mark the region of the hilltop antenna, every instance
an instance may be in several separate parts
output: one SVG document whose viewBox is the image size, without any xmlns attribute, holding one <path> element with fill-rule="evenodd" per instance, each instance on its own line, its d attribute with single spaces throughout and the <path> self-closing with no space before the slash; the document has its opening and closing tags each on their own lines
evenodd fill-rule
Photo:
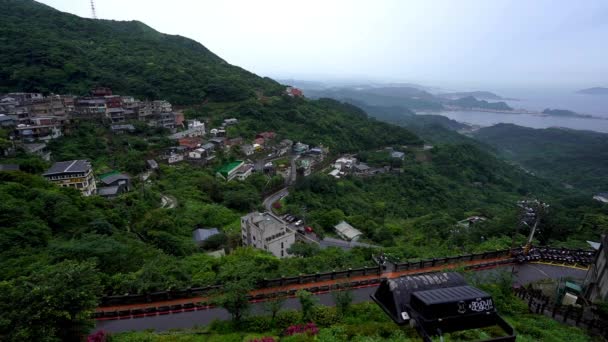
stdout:
<svg viewBox="0 0 608 342">
<path fill-rule="evenodd" d="M 97 19 L 96 11 L 95 9 L 94 0 L 90 0 L 90 4 L 91 8 L 92 16 L 93 19 Z"/>
</svg>

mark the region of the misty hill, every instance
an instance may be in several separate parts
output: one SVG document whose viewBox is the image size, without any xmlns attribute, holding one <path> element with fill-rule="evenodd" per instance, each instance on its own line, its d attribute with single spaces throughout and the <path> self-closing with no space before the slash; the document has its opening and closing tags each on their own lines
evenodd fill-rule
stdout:
<svg viewBox="0 0 608 342">
<path fill-rule="evenodd" d="M 307 97 L 316 98 L 327 97 L 343 101 L 350 99 L 360 101 L 368 105 L 377 106 L 395 106 L 404 107 L 413 110 L 430 110 L 437 111 L 443 109 L 443 106 L 438 99 L 428 92 L 412 87 L 372 87 L 366 86 L 364 87 L 339 87 L 320 90 L 308 89 L 304 89 L 304 92 Z"/>
<path fill-rule="evenodd" d="M 503 100 L 504 98 L 494 93 L 487 91 L 473 91 L 469 92 L 460 92 L 444 93 L 437 95 L 440 97 L 453 100 L 466 97 L 473 97 L 477 99 L 486 100 Z"/>
<path fill-rule="evenodd" d="M 281 92 L 281 86 L 269 78 L 261 78 L 241 68 L 229 64 L 196 41 L 179 36 L 160 33 L 140 22 L 134 21 L 93 20 L 61 12 L 31 0 L 0 0 L 0 40 L 2 47 L 0 58 L 0 92 L 21 91 L 85 94 L 95 85 L 109 86 L 118 93 L 134 95 L 141 98 L 156 99 L 166 99 L 176 104 L 187 104 L 200 102 L 205 98 L 223 101 L 241 100 L 254 96 L 254 91 L 259 90 L 269 94 Z"/>
<path fill-rule="evenodd" d="M 591 95 L 608 95 L 608 88 L 602 87 L 592 87 L 594 88 L 589 88 L 581 90 L 580 90 L 576 93 Z"/>
<path fill-rule="evenodd" d="M 509 111 L 514 110 L 504 102 L 490 102 L 483 100 L 477 100 L 475 97 L 469 96 L 463 98 L 457 99 L 459 100 L 448 101 L 447 104 L 465 109 L 485 109 L 505 111 Z"/>
<path fill-rule="evenodd" d="M 511 124 L 499 124 L 494 126 L 483 128 L 476 132 L 475 138 L 496 148 L 505 157 L 518 163 L 540 175 L 572 185 L 577 188 L 594 191 L 604 191 L 608 186 L 608 134 L 559 128 L 535 129 L 518 126 Z"/>
</svg>

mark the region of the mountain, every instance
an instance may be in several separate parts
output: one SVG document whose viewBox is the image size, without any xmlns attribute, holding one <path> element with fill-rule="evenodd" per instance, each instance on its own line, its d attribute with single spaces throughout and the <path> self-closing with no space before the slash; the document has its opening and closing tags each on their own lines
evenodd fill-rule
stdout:
<svg viewBox="0 0 608 342">
<path fill-rule="evenodd" d="M 304 89 L 305 95 L 312 98 L 319 98 L 326 97 L 336 99 L 342 101 L 352 99 L 363 102 L 366 104 L 374 106 L 393 106 L 404 107 L 410 110 L 428 110 L 437 111 L 443 109 L 443 107 L 439 100 L 429 93 L 422 90 L 410 87 L 382 87 L 378 88 L 367 86 L 359 87 L 338 87 L 320 90 L 310 89 Z"/>
<path fill-rule="evenodd" d="M 500 124 L 478 130 L 473 137 L 496 148 L 505 157 L 522 165 L 526 168 L 542 176 L 562 182 L 587 191 L 606 191 L 608 187 L 608 134 L 559 128 L 535 129 L 518 126 L 511 124 Z"/>
<path fill-rule="evenodd" d="M 504 111 L 509 111 L 514 110 L 504 102 L 490 102 L 483 100 L 478 100 L 472 96 L 467 97 L 461 98 L 456 100 L 448 101 L 447 104 L 453 106 L 465 109 L 484 109 Z"/>
<path fill-rule="evenodd" d="M 92 20 L 65 13 L 31 0 L 0 0 L 0 42 L 2 49 L 0 56 L 0 92 L 19 91 L 85 94 L 94 86 L 109 86 L 117 93 L 134 95 L 141 98 L 154 99 L 166 99 L 175 104 L 189 104 L 201 102 L 205 98 L 223 101 L 241 100 L 254 96 L 255 90 L 268 94 L 278 94 L 282 89 L 278 83 L 268 78 L 261 78 L 241 68 L 231 65 L 194 40 L 175 35 L 162 34 L 140 22 L 132 21 Z"/>
<path fill-rule="evenodd" d="M 494 93 L 487 91 L 473 91 L 469 92 L 460 92 L 444 93 L 437 95 L 440 97 L 453 100 L 465 97 L 474 97 L 478 99 L 487 100 L 505 100 L 502 97 Z"/>
<path fill-rule="evenodd" d="M 592 87 L 594 88 L 589 88 L 580 90 L 576 93 L 591 95 L 608 95 L 608 88 L 602 87 Z"/>
</svg>

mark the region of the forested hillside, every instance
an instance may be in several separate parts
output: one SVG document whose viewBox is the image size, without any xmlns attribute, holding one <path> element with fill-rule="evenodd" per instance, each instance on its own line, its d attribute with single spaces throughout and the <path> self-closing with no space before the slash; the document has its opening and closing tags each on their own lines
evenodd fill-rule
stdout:
<svg viewBox="0 0 608 342">
<path fill-rule="evenodd" d="M 377 248 L 323 249 L 315 244 L 292 246 L 293 257 L 280 259 L 263 250 L 242 247 L 241 217 L 253 211 L 263 211 L 262 199 L 286 185 L 281 175 L 256 172 L 243 180 L 226 181 L 215 176 L 218 166 L 244 158 L 265 164 L 274 153 L 264 150 L 248 156 L 238 148 L 218 148 L 212 158 L 203 162 L 161 163 L 157 171 L 146 170 L 146 159 L 160 159 L 176 142 L 167 138 L 170 131 L 133 120 L 133 131 L 118 136 L 105 121 L 73 122 L 66 126 L 65 135 L 48 143 L 53 160 L 90 159 L 95 174 L 117 171 L 131 175 L 132 190 L 109 200 L 98 196 L 83 197 L 76 189 L 56 186 L 40 177 L 50 163 L 17 147 L 15 155 L 0 158 L 0 164 L 20 164 L 21 171 L 0 172 L 0 341 L 79 341 L 93 325 L 89 315 L 102 295 L 134 294 L 219 284 L 241 285 L 235 296 L 241 301 L 260 279 L 374 265 L 371 256 L 383 251 L 401 260 L 443 256 L 512 246 L 512 238 L 521 243 L 527 231 L 518 229 L 516 200 L 535 197 L 551 203 L 551 214 L 543 219 L 539 243 L 580 247 L 608 228 L 608 207 L 531 174 L 498 158 L 484 146 L 451 130 L 461 128 L 458 123 L 437 116 L 417 116 L 399 106 L 387 107 L 368 105 L 364 109 L 332 99 L 311 99 L 286 96 L 282 85 L 230 65 L 193 40 L 159 33 L 141 23 L 83 19 L 28 0 L 0 0 L 0 91 L 26 91 L 86 94 L 94 85 L 109 86 L 116 93 L 151 99 L 164 99 L 183 106 L 186 119 L 204 119 L 209 128 L 218 127 L 227 118 L 238 118 L 238 124 L 225 126 L 226 136 L 250 143 L 261 131 L 277 133 L 271 144 L 286 139 L 325 148 L 325 158 L 310 176 L 299 175 L 288 196 L 280 200 L 278 210 L 300 216 L 320 237 L 336 235 L 331 227 L 344 218 L 363 233 L 362 241 L 374 244 Z M 337 179 L 328 175 L 331 162 L 347 152 L 381 173 L 364 175 L 346 174 Z M 193 240 L 193 229 L 217 227 L 218 234 L 198 246 Z M 467 229 L 455 229 L 457 222 L 472 215 L 482 215 L 488 220 Z M 410 103 L 421 108 L 442 108 L 440 103 L 424 98 Z M 0 147 L 9 148 L 9 130 L 0 130 Z M 220 250 L 228 254 L 215 258 L 206 253 Z M 403 151 L 402 159 L 389 154 L 393 150 Z M 386 97 L 372 93 L 380 102 Z"/>
<path fill-rule="evenodd" d="M 0 92 L 20 91 L 86 94 L 94 86 L 110 86 L 116 93 L 134 95 L 144 99 L 165 99 L 177 104 L 199 103 L 207 99 L 227 101 L 241 100 L 254 96 L 254 90 L 273 95 L 283 90 L 278 83 L 267 78 L 261 78 L 241 68 L 230 65 L 196 41 L 184 37 L 162 34 L 140 22 L 132 21 L 92 20 L 61 12 L 32 0 L 0 0 L 0 43 L 2 50 L 0 57 Z"/>
<path fill-rule="evenodd" d="M 579 131 L 559 128 L 535 129 L 508 124 L 500 124 L 494 126 L 481 129 L 475 133 L 475 138 L 496 148 L 503 156 L 520 164 L 537 174 L 562 182 L 586 191 L 606 191 L 608 187 L 608 134 L 599 133 L 588 131 Z"/>
</svg>

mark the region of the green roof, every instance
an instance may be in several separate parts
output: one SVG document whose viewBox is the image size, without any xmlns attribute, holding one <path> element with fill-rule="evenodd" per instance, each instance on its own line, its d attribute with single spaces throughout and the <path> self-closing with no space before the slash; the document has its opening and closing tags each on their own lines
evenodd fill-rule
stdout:
<svg viewBox="0 0 608 342">
<path fill-rule="evenodd" d="M 120 172 L 116 170 L 112 170 L 112 171 L 102 174 L 98 176 L 101 179 L 103 179 L 110 176 L 120 174 Z"/>
<path fill-rule="evenodd" d="M 220 167 L 217 171 L 219 173 L 225 177 L 227 178 L 229 173 L 234 169 L 240 166 L 243 162 L 244 161 L 238 160 L 231 162 L 224 165 Z"/>
</svg>

